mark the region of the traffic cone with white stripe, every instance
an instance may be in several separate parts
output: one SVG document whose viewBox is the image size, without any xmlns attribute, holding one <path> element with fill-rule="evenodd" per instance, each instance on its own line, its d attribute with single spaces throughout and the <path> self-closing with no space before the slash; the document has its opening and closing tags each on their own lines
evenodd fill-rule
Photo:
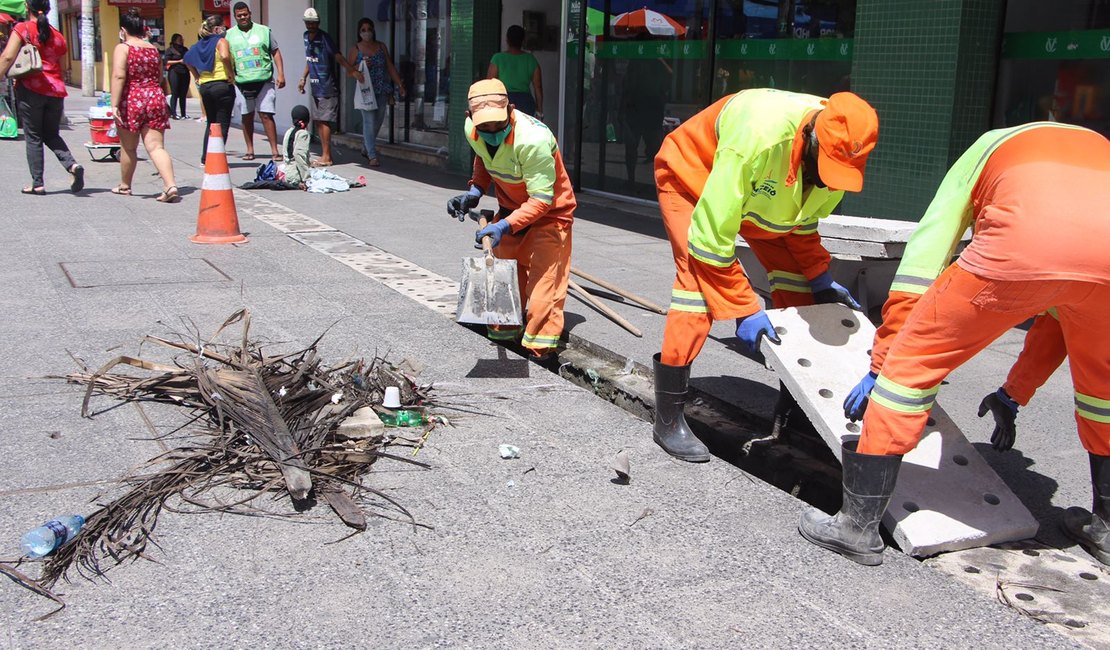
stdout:
<svg viewBox="0 0 1110 650">
<path fill-rule="evenodd" d="M 211 244 L 228 243 L 244 243 L 249 240 L 240 232 L 227 159 L 220 125 L 212 124 L 208 139 L 207 154 L 205 164 L 196 234 L 189 239 L 195 243 Z"/>
</svg>

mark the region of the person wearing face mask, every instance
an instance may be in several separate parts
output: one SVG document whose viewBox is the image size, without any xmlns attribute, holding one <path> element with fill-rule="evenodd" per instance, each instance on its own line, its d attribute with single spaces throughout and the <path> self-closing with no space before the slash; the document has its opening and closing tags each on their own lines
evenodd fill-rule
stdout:
<svg viewBox="0 0 1110 650">
<path fill-rule="evenodd" d="M 691 365 L 707 338 L 714 320 L 736 319 L 736 335 L 750 352 L 757 352 L 763 335 L 776 344 L 780 340 L 735 255 L 736 236 L 742 235 L 768 274 L 774 308 L 838 302 L 859 310 L 858 302 L 829 275 L 830 258 L 817 231 L 818 220 L 829 215 L 846 192 L 862 189 L 865 163 L 878 138 L 878 119 L 873 107 L 855 94 L 844 92 L 826 98 L 769 89 L 752 89 L 724 97 L 682 124 L 666 137 L 654 162 L 657 193 L 677 272 L 660 355 L 654 357 L 656 412 L 653 439 L 674 457 L 691 462 L 709 461 L 709 451 L 694 435 L 683 417 Z"/>
<path fill-rule="evenodd" d="M 363 17 L 358 23 L 358 43 L 348 51 L 347 60 L 353 67 L 359 68 L 365 62 L 367 72 L 369 76 L 367 80 L 372 87 L 376 102 L 376 109 L 359 109 L 362 119 L 362 124 L 365 154 L 370 167 L 379 167 L 380 163 L 376 147 L 376 139 L 385 118 L 386 106 L 394 104 L 394 91 L 404 98 L 406 91 L 385 44 L 377 40 L 373 21 Z"/>
<path fill-rule="evenodd" d="M 536 358 L 546 358 L 554 353 L 563 332 L 564 308 L 569 278 L 573 219 L 576 199 L 554 135 L 544 123 L 515 109 L 510 103 L 505 85 L 495 78 L 475 82 L 469 89 L 467 117 L 464 125 L 467 141 L 476 154 L 468 192 L 448 200 L 447 213 L 456 217 L 476 207 L 484 189 L 494 184 L 500 209 L 493 222 L 478 231 L 475 236 L 476 243 L 489 236 L 497 258 L 517 260 L 521 296 L 526 310 L 523 332 L 519 327 L 489 326 L 488 336 L 495 340 L 520 340 L 522 346 L 530 350 Z"/>
</svg>

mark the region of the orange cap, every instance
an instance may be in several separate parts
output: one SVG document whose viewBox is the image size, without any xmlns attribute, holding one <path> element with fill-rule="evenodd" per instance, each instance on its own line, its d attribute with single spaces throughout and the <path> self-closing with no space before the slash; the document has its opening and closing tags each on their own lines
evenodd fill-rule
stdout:
<svg viewBox="0 0 1110 650">
<path fill-rule="evenodd" d="M 869 155 L 876 145 L 879 124 L 876 112 L 866 101 L 851 92 L 842 92 L 831 95 L 816 119 L 815 130 L 819 142 L 818 169 L 821 180 L 831 189 L 857 192 L 862 189 L 865 166 Z"/>
<path fill-rule="evenodd" d="M 484 79 L 471 85 L 468 92 L 468 106 L 473 124 L 477 126 L 487 123 L 505 121 L 508 117 L 507 107 L 509 103 L 507 89 L 499 79 Z"/>
</svg>

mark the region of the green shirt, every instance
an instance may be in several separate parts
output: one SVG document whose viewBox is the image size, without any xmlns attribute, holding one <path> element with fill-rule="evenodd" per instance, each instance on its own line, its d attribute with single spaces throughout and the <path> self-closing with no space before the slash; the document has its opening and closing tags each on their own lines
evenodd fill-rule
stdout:
<svg viewBox="0 0 1110 650">
<path fill-rule="evenodd" d="M 503 82 L 508 92 L 515 93 L 530 93 L 530 85 L 534 72 L 540 66 L 533 54 L 526 52 L 519 54 L 513 54 L 506 52 L 501 52 L 494 55 L 491 60 L 492 64 L 497 66 L 499 80 Z"/>
<path fill-rule="evenodd" d="M 273 76 L 273 61 L 272 54 L 277 48 L 273 42 L 270 30 L 267 26 L 254 23 L 249 31 L 243 32 L 237 25 L 226 31 L 225 37 L 228 42 L 235 67 L 236 84 L 270 81 Z"/>
</svg>

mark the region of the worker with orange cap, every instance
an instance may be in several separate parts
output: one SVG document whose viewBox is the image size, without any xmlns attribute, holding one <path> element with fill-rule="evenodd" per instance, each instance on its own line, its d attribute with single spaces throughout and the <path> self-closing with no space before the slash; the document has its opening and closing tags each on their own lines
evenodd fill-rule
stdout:
<svg viewBox="0 0 1110 650">
<path fill-rule="evenodd" d="M 892 495 L 903 455 L 916 447 L 944 377 L 1008 330 L 1032 316 L 1054 308 L 1072 373 L 1078 434 L 1089 455 L 1094 497 L 1093 512 L 1070 507 L 1063 518 L 1064 532 L 1082 544 L 1099 561 L 1110 566 L 1110 346 L 1106 343 L 1105 324 L 1110 314 L 1110 257 L 1104 247 L 1110 236 L 1110 221 L 1099 214 L 1110 204 L 1110 141 L 1095 131 L 1067 124 L 1039 122 L 990 131 L 979 138 L 952 166 L 906 246 L 872 346 L 871 369 L 843 404 L 847 418 L 864 418 L 860 439 L 842 447 L 844 498 L 841 512 L 831 517 L 813 509 L 803 514 L 798 530 L 810 541 L 865 565 L 881 564 L 884 545 L 877 529 Z M 949 262 L 967 227 L 973 228 L 973 238 L 954 263 Z M 1059 344 L 1050 344 L 1046 354 L 1060 360 Z"/>
<path fill-rule="evenodd" d="M 514 108 L 509 102 L 507 89 L 499 79 L 477 81 L 469 89 L 465 128 L 467 141 L 475 153 L 469 191 L 449 200 L 447 210 L 454 217 L 475 208 L 485 189 L 493 183 L 500 210 L 493 222 L 475 233 L 477 243 L 489 235 L 497 258 L 516 260 L 523 304 L 526 305 L 525 327 L 489 326 L 487 335 L 493 340 L 518 340 L 537 357 L 546 357 L 554 352 L 562 335 L 564 322 L 564 308 L 569 280 L 573 214 L 576 207 L 576 199 L 554 135 L 544 123 Z"/>
<path fill-rule="evenodd" d="M 832 302 L 860 308 L 847 289 L 834 281 L 829 272 L 830 257 L 817 232 L 818 220 L 829 215 L 847 191 L 861 191 L 866 161 L 878 138 L 878 118 L 872 106 L 852 93 L 837 93 L 826 99 L 810 95 L 767 89 L 751 89 L 723 98 L 689 119 L 667 136 L 655 159 L 655 176 L 660 207 L 677 269 L 661 352 L 654 357 L 656 412 L 653 439 L 672 456 L 691 462 L 709 461 L 709 451 L 692 433 L 683 415 L 691 364 L 701 350 L 714 320 L 736 319 L 738 337 L 754 353 L 763 335 L 778 343 L 776 333 L 735 256 L 736 236 L 742 235 L 768 274 L 774 308 Z"/>
</svg>

